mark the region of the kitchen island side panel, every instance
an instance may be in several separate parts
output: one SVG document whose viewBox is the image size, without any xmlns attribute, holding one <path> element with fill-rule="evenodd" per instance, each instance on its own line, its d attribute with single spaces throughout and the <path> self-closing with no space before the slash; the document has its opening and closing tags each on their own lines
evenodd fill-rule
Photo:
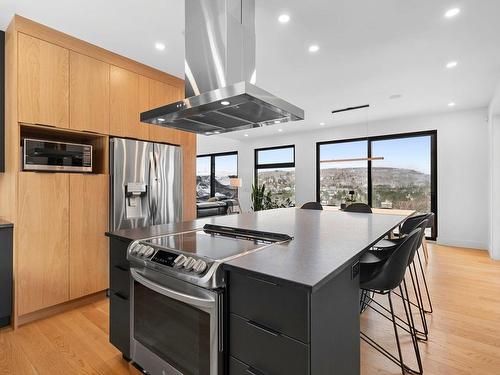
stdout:
<svg viewBox="0 0 500 375">
<path fill-rule="evenodd" d="M 348 267 L 338 275 L 311 295 L 311 375 L 360 375 L 360 325 L 359 302 L 359 277 L 354 263 L 353 267 Z"/>
</svg>

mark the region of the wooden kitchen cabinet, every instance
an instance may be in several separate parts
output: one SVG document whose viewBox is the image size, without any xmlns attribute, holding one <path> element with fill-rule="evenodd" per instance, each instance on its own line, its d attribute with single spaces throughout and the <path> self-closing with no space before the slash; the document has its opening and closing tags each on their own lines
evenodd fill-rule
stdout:
<svg viewBox="0 0 500 375">
<path fill-rule="evenodd" d="M 17 229 L 17 303 L 18 315 L 23 315 L 67 301 L 69 297 L 69 271 L 68 267 L 69 247 L 69 174 L 61 173 L 44 173 L 23 172 L 19 174 L 19 207 Z"/>
<path fill-rule="evenodd" d="M 138 74 L 116 66 L 111 66 L 110 71 L 110 134 L 117 136 L 147 140 L 149 139 L 149 125 L 140 123 L 140 113 L 149 109 L 149 79 Z"/>
<path fill-rule="evenodd" d="M 25 34 L 18 33 L 18 121 L 27 123 L 49 125 L 64 128 L 69 128 L 69 50 Z"/>
<path fill-rule="evenodd" d="M 108 192 L 109 176 L 102 174 L 71 174 L 70 179 L 70 186 L 69 249 L 69 289 L 70 299 L 74 299 L 108 289 L 108 242 L 104 234 L 108 229 Z"/>
<path fill-rule="evenodd" d="M 110 65 L 106 63 L 96 59 L 71 51 L 70 54 L 70 126 L 72 129 L 92 132 L 103 134 L 109 134 L 110 103 Z"/>
<path fill-rule="evenodd" d="M 149 99 L 150 109 L 152 109 L 163 106 L 182 99 L 182 93 L 180 89 L 162 82 L 154 80 L 150 80 L 150 101 Z M 182 131 L 170 128 L 154 125 L 150 125 L 149 140 L 156 142 L 168 143 L 178 145 L 180 144 Z"/>
</svg>

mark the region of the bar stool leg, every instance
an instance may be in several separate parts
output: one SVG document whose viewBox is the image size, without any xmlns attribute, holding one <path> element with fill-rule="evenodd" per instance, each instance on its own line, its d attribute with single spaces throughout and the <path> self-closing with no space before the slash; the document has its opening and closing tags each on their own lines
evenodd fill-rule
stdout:
<svg viewBox="0 0 500 375">
<path fill-rule="evenodd" d="M 405 371 L 411 374 L 418 375 L 423 375 L 423 367 L 421 359 L 417 336 L 413 317 L 411 307 L 411 303 L 409 303 L 409 297 L 407 285 L 405 280 L 403 278 L 404 294 L 400 284 L 400 291 L 401 295 L 407 297 L 402 299 L 403 305 L 410 329 L 412 332 L 411 337 L 414 351 L 418 366 L 418 370 L 411 369 L 409 366 L 405 365 L 404 366 Z"/>
</svg>

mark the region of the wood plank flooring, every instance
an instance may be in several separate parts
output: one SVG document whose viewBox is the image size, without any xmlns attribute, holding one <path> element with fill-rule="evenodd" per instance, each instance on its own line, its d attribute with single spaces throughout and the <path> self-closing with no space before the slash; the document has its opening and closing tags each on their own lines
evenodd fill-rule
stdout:
<svg viewBox="0 0 500 375">
<path fill-rule="evenodd" d="M 435 311 L 429 318 L 431 332 L 429 342 L 420 345 L 424 364 L 424 373 L 431 375 L 500 374 L 500 262 L 491 261 L 485 252 L 431 245 L 427 273 Z M 87 306 L 24 326 L 15 331 L 0 330 L 0 374 L 22 375 L 27 374 L 98 374 L 102 375 L 139 374 L 137 370 L 122 359 L 121 355 L 108 341 L 108 319 L 109 309 L 107 300 L 102 300 Z M 388 321 L 382 320 L 372 311 L 368 310 L 362 315 L 361 324 L 363 330 L 395 351 L 392 327 Z M 400 374 L 398 367 L 362 342 L 362 374 Z M 404 354 L 409 354 L 409 338 L 403 337 Z"/>
</svg>

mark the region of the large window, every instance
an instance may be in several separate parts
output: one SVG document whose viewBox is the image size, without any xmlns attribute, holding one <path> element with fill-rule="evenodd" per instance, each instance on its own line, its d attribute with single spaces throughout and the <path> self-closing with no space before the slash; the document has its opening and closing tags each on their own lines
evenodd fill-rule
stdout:
<svg viewBox="0 0 500 375">
<path fill-rule="evenodd" d="M 282 146 L 273 148 L 255 149 L 255 181 L 260 186 L 265 185 L 267 190 L 271 191 L 273 198 L 280 205 L 291 205 L 295 204 L 295 150 L 294 146 Z"/>
<path fill-rule="evenodd" d="M 230 199 L 237 198 L 238 194 L 238 188 L 230 185 L 230 179 L 238 176 L 238 157 L 237 152 L 232 152 L 228 153 L 202 155 L 197 157 L 197 186 L 196 190 L 197 196 L 197 200 L 202 201 L 207 200 L 212 197 L 223 199 Z"/>
<path fill-rule="evenodd" d="M 375 208 L 411 209 L 420 212 L 433 212 L 437 215 L 436 132 L 422 132 L 416 133 L 331 142 L 322 142 L 317 144 L 318 179 L 317 184 L 317 198 L 322 204 L 338 206 L 349 201 L 364 202 Z M 431 233 L 427 233 L 430 238 L 437 238 L 437 225 Z"/>
</svg>

